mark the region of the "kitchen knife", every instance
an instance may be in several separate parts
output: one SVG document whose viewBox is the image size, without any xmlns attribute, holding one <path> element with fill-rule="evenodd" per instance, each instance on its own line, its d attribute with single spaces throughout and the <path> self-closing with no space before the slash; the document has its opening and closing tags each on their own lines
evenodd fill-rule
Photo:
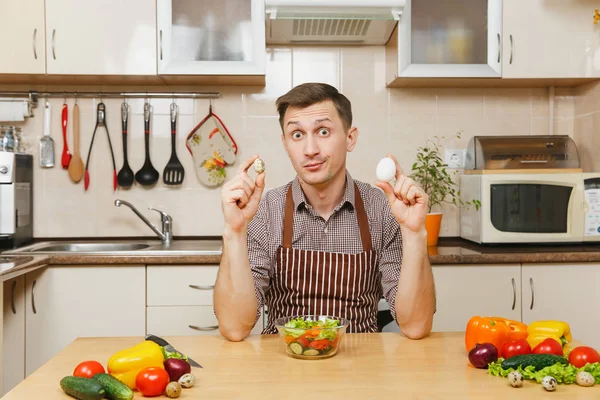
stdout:
<svg viewBox="0 0 600 400">
<path fill-rule="evenodd" d="M 160 346 L 164 347 L 167 352 L 176 352 L 181 354 L 184 356 L 186 355 L 182 353 L 177 350 L 170 344 L 165 340 L 161 338 L 154 335 L 148 334 L 150 335 L 146 335 L 145 339 L 156 343 Z M 202 366 L 192 359 L 188 357 L 188 362 L 189 362 L 191 366 L 196 367 L 202 368 Z"/>
</svg>

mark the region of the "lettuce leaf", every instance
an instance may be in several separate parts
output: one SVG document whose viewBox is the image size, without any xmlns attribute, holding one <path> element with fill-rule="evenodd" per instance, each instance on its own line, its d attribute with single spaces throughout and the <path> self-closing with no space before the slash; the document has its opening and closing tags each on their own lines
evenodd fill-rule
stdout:
<svg viewBox="0 0 600 400">
<path fill-rule="evenodd" d="M 295 338 L 299 338 L 301 336 L 305 334 L 306 330 L 302 329 L 298 329 L 293 328 L 289 329 L 284 329 L 285 335 L 291 336 Z"/>
<path fill-rule="evenodd" d="M 327 330 L 321 330 L 317 338 L 317 340 L 320 339 L 328 339 L 333 341 L 336 338 L 337 334 L 336 330 L 329 330 L 325 329 Z"/>
<path fill-rule="evenodd" d="M 555 378 L 559 384 L 571 384 L 575 383 L 577 373 L 581 371 L 589 372 L 595 379 L 596 384 L 600 384 L 600 363 L 586 364 L 584 367 L 578 368 L 570 364 L 566 365 L 557 363 L 551 366 L 547 367 L 535 372 L 535 367 L 531 366 L 523 368 L 520 365 L 516 370 L 522 374 L 524 379 L 529 380 L 534 380 L 540 384 L 545 376 L 551 376 Z M 500 358 L 495 362 L 488 364 L 488 374 L 494 376 L 505 377 L 511 372 L 515 370 L 514 368 L 504 369 L 500 366 L 504 358 Z"/>
</svg>

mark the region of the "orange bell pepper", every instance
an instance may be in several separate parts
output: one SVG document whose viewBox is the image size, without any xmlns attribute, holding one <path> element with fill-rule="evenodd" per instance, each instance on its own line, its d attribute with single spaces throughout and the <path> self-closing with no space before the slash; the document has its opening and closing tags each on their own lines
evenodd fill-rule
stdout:
<svg viewBox="0 0 600 400">
<path fill-rule="evenodd" d="M 474 316 L 467 323 L 465 338 L 465 345 L 467 353 L 478 343 L 491 343 L 500 351 L 505 343 L 513 340 L 526 339 L 528 334 L 526 325 L 518 321 L 508 319 L 499 317 L 488 317 Z"/>
<path fill-rule="evenodd" d="M 520 321 L 513 320 L 500 317 L 492 317 L 493 320 L 501 320 L 505 322 L 509 326 L 510 330 L 510 341 L 514 341 L 522 339 L 527 339 L 528 335 L 529 335 L 528 330 L 528 326 Z"/>
</svg>

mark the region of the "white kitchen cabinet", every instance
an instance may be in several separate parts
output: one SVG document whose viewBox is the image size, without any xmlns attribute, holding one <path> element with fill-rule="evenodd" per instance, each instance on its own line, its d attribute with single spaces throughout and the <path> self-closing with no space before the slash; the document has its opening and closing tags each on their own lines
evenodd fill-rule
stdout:
<svg viewBox="0 0 600 400">
<path fill-rule="evenodd" d="M 46 362 L 74 340 L 82 337 L 144 336 L 146 324 L 145 317 L 145 298 L 146 282 L 144 265 L 72 265 L 64 266 L 56 265 L 34 271 L 26 275 L 26 377 Z"/>
<path fill-rule="evenodd" d="M 264 1 L 258 0 L 157 0 L 157 15 L 158 29 L 157 36 L 158 72 L 160 76 L 179 75 L 220 75 L 225 76 L 244 75 L 265 75 L 265 20 Z"/>
<path fill-rule="evenodd" d="M 218 271 L 218 265 L 147 265 L 147 306 L 194 306 L 213 305 L 213 300 L 214 287 Z"/>
<path fill-rule="evenodd" d="M 4 281 L 3 296 L 3 343 L 2 360 L 3 364 L 2 383 L 2 395 L 4 395 L 24 379 L 25 375 L 25 276 L 20 276 L 5 282 Z"/>
<path fill-rule="evenodd" d="M 502 0 L 469 1 L 453 0 L 441 2 L 437 0 L 407 0 L 396 29 L 386 47 L 386 80 L 389 86 L 394 86 L 398 79 L 411 78 L 501 78 Z"/>
<path fill-rule="evenodd" d="M 590 1 L 503 0 L 503 78 L 579 78 L 600 77 L 600 35 L 597 26 L 593 24 L 593 16 L 594 8 L 598 8 L 598 2 Z"/>
<path fill-rule="evenodd" d="M 46 73 L 44 31 L 44 0 L 0 0 L 0 13 L 1 17 L 0 30 L 0 49 L 2 56 L 0 63 L 0 74 L 42 74 Z"/>
<path fill-rule="evenodd" d="M 600 264 L 594 263 L 551 263 L 547 264 L 522 264 L 523 322 L 527 324 L 537 320 L 561 320 L 569 323 L 574 338 L 589 346 L 600 349 L 600 338 L 597 333 L 600 329 L 600 319 L 597 311 L 600 307 L 600 292 L 597 287 L 600 282 Z"/>
<path fill-rule="evenodd" d="M 209 334 L 219 334 L 218 321 L 214 313 L 213 303 L 214 287 L 218 272 L 219 265 L 147 265 L 147 332 L 160 336 L 198 335 Z M 261 334 L 263 327 L 263 315 L 261 315 L 251 334 Z"/>
<path fill-rule="evenodd" d="M 46 0 L 46 32 L 47 74 L 85 75 L 157 75 L 156 39 L 156 11 L 155 2 L 143 0 L 107 0 L 100 2 L 93 2 L 74 0 Z"/>
<path fill-rule="evenodd" d="M 478 265 L 462 264 L 460 265 L 434 265 L 433 270 L 437 300 L 437 310 L 434 316 L 432 331 L 436 332 L 459 331 L 464 331 L 470 318 L 477 315 L 484 316 L 496 316 L 521 321 L 521 264 L 494 264 Z"/>
</svg>

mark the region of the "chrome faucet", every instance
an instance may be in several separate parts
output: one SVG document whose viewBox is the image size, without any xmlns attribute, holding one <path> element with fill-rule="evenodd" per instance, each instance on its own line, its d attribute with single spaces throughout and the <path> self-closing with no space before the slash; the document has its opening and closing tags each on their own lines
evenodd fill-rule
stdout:
<svg viewBox="0 0 600 400">
<path fill-rule="evenodd" d="M 170 245 L 173 239 L 172 228 L 172 217 L 166 213 L 160 210 L 151 207 L 147 208 L 150 210 L 157 211 L 161 215 L 162 227 L 162 233 L 140 213 L 132 204 L 128 202 L 123 200 L 117 199 L 114 203 L 118 208 L 122 205 L 127 206 L 161 238 L 163 244 Z"/>
</svg>

